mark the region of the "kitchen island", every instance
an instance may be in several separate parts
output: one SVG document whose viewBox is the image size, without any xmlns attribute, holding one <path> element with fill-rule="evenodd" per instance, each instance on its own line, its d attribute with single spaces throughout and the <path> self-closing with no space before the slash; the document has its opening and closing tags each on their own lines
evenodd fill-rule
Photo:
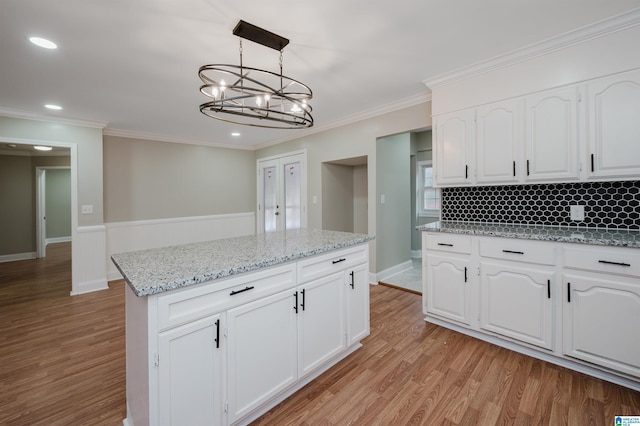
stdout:
<svg viewBox="0 0 640 426">
<path fill-rule="evenodd" d="M 418 227 L 422 232 L 423 266 L 423 309 L 426 321 L 459 331 L 486 341 L 640 391 L 640 341 L 637 330 L 640 318 L 640 233 L 636 230 L 624 230 L 452 222 L 443 221 Z"/>
<path fill-rule="evenodd" d="M 303 229 L 285 232 L 262 234 L 113 255 L 112 260 L 127 282 L 126 300 L 127 380 L 127 416 L 124 425 L 247 424 L 361 346 L 359 341 L 369 334 L 368 242 L 374 238 L 367 235 Z"/>
</svg>

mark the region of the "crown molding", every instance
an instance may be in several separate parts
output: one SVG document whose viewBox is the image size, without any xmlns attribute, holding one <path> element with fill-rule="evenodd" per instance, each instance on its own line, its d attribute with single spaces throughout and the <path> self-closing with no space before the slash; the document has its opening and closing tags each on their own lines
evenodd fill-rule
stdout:
<svg viewBox="0 0 640 426">
<path fill-rule="evenodd" d="M 417 105 L 431 101 L 431 92 L 413 96 L 391 103 L 369 109 L 338 120 L 326 123 L 320 126 L 315 126 L 311 128 L 299 131 L 295 135 L 289 136 L 260 144 L 255 146 L 254 149 L 260 149 L 279 144 L 284 142 L 309 136 L 318 133 L 357 122 Z"/>
<path fill-rule="evenodd" d="M 198 145 L 211 147 L 222 148 L 246 150 L 255 150 L 255 146 L 245 146 L 226 144 L 218 144 L 208 141 L 188 139 L 144 132 L 140 132 L 108 128 L 103 129 L 103 135 L 110 136 L 146 140 L 194 145 Z"/>
<path fill-rule="evenodd" d="M 10 109 L 4 108 L 0 108 L 0 116 L 11 118 L 23 119 L 53 123 L 58 124 L 70 125 L 84 127 L 102 129 L 106 127 L 107 123 L 98 121 L 87 120 L 58 117 L 54 117 L 21 110 Z"/>
<path fill-rule="evenodd" d="M 428 88 L 432 89 L 503 68 L 579 44 L 640 25 L 640 8 L 636 8 L 629 11 L 576 29 L 501 55 L 486 60 L 422 81 Z"/>
</svg>

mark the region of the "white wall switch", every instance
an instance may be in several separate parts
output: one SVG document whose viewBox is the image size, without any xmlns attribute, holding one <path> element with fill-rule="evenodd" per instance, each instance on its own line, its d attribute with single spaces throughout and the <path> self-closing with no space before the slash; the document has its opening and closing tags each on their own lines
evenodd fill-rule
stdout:
<svg viewBox="0 0 640 426">
<path fill-rule="evenodd" d="M 570 212 L 571 220 L 574 221 L 584 221 L 585 217 L 584 209 L 585 205 L 571 205 L 570 208 Z"/>
<path fill-rule="evenodd" d="M 312 202 L 313 204 L 317 204 L 317 197 L 318 196 L 314 195 L 312 197 Z"/>
<path fill-rule="evenodd" d="M 93 205 L 82 205 L 81 208 L 81 214 L 93 214 Z"/>
<path fill-rule="evenodd" d="M 381 204 L 385 204 L 385 195 L 383 194 L 381 194 L 380 198 L 380 202 Z"/>
</svg>

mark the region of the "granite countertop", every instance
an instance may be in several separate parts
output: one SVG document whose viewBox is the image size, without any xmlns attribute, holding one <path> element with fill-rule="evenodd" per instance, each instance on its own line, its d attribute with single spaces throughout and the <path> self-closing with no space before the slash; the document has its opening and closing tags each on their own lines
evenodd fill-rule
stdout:
<svg viewBox="0 0 640 426">
<path fill-rule="evenodd" d="M 449 221 L 440 221 L 416 227 L 417 230 L 429 232 L 441 232 L 459 234 L 514 238 L 549 241 L 627 247 L 640 248 L 640 231 L 632 230 L 623 230 L 592 228 L 524 225 L 489 224 Z"/>
<path fill-rule="evenodd" d="M 300 229 L 290 231 L 261 234 L 131 252 L 111 255 L 112 260 L 127 282 L 137 296 L 146 296 L 250 271 L 314 255 L 361 244 L 373 239 L 373 236 L 333 231 Z"/>
</svg>

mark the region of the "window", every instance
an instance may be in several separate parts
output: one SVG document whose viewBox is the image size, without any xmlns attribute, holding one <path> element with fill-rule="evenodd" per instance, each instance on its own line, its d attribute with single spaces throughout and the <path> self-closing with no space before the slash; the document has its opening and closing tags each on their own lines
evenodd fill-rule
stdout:
<svg viewBox="0 0 640 426">
<path fill-rule="evenodd" d="M 417 190 L 418 194 L 417 201 L 418 214 L 421 216 L 439 216 L 441 201 L 440 188 L 433 188 L 433 176 L 432 161 L 420 161 L 418 164 L 418 179 Z"/>
</svg>

